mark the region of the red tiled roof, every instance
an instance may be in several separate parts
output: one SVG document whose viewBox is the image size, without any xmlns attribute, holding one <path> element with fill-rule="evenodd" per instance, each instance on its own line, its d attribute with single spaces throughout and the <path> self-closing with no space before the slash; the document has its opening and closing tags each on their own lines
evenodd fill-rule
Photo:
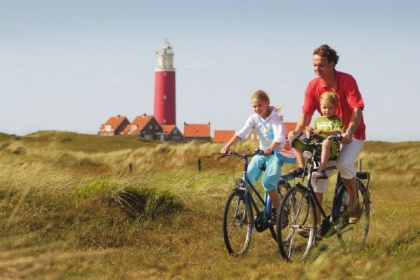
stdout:
<svg viewBox="0 0 420 280">
<path fill-rule="evenodd" d="M 163 133 L 170 133 L 172 132 L 175 127 L 176 129 L 176 125 L 162 125 Z"/>
<path fill-rule="evenodd" d="M 144 128 L 153 117 L 152 115 L 139 115 L 141 116 L 137 116 L 131 123 L 132 124 L 138 125 L 138 127 L 143 128 Z"/>
<path fill-rule="evenodd" d="M 139 116 L 138 116 L 128 125 L 127 126 L 122 133 L 122 134 L 127 135 L 137 135 L 150 121 L 153 117 L 152 115 L 141 115 Z"/>
<path fill-rule="evenodd" d="M 235 130 L 215 130 L 214 133 L 214 137 L 213 142 L 218 143 L 224 142 L 228 142 L 233 136 L 235 134 Z"/>
<path fill-rule="evenodd" d="M 136 125 L 128 124 L 130 125 L 127 125 L 125 129 L 122 132 L 123 135 L 133 135 L 133 136 L 137 134 L 141 129 L 142 128 L 140 128 Z"/>
<path fill-rule="evenodd" d="M 184 124 L 184 136 L 187 137 L 210 137 L 210 124 Z"/>
<path fill-rule="evenodd" d="M 105 131 L 106 126 L 109 126 L 114 130 L 120 126 L 124 121 L 125 120 L 129 121 L 125 118 L 127 117 L 118 115 L 119 116 L 113 116 L 108 119 L 106 123 L 101 125 L 100 130 L 101 131 Z"/>
</svg>

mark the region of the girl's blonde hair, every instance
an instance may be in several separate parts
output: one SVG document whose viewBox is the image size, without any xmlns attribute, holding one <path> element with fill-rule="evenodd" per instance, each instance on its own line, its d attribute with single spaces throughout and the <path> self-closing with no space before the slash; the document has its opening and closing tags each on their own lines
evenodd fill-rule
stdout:
<svg viewBox="0 0 420 280">
<path fill-rule="evenodd" d="M 274 107 L 276 112 L 279 113 L 281 110 L 283 106 L 276 106 Z"/>
<path fill-rule="evenodd" d="M 338 103 L 338 98 L 336 93 L 331 91 L 326 91 L 328 92 L 323 93 L 320 98 L 320 102 L 324 101 L 328 102 L 336 107 L 337 107 Z"/>
<path fill-rule="evenodd" d="M 251 100 L 256 99 L 261 101 L 270 102 L 270 99 L 268 95 L 265 91 L 261 90 L 256 90 L 258 91 L 254 92 L 251 98 Z"/>
<path fill-rule="evenodd" d="M 252 95 L 251 100 L 256 99 L 261 101 L 270 102 L 270 99 L 268 95 L 265 91 L 261 90 L 258 90 Z M 277 113 L 280 112 L 283 106 L 275 106 L 274 108 Z"/>
</svg>

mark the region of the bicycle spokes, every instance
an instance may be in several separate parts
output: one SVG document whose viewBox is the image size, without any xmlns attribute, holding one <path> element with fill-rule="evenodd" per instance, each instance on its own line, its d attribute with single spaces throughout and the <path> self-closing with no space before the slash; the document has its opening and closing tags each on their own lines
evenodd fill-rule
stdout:
<svg viewBox="0 0 420 280">
<path fill-rule="evenodd" d="M 253 225 L 253 217 L 252 208 L 249 204 L 249 200 L 245 198 L 242 192 L 238 191 L 233 191 L 229 197 L 225 205 L 223 220 L 223 234 L 226 247 L 230 254 L 237 256 L 244 254 L 247 250 L 250 244 Z"/>
<path fill-rule="evenodd" d="M 247 206 L 244 201 L 243 198 L 239 197 L 238 198 L 236 204 L 236 208 L 234 212 L 233 213 L 231 225 L 233 226 L 236 225 L 240 226 L 248 224 L 247 223 Z"/>
<path fill-rule="evenodd" d="M 302 259 L 306 257 L 312 245 L 315 235 L 316 222 L 315 214 L 315 210 L 311 201 L 306 195 L 306 189 L 303 187 L 296 187 L 288 191 L 281 203 L 279 215 L 277 221 L 277 238 L 280 252 L 285 260 L 291 261 L 295 259 Z"/>
<path fill-rule="evenodd" d="M 348 217 L 349 207 L 345 206 L 343 211 L 341 211 L 339 221 L 342 225 L 338 225 L 337 235 L 340 242 L 342 246 L 345 246 L 351 249 L 354 248 L 358 248 L 364 244 L 366 240 L 369 229 L 370 219 L 370 202 L 369 193 L 359 180 L 357 183 L 357 197 L 359 205 L 358 211 L 360 215 L 358 220 L 354 223 L 350 224 L 348 222 Z"/>
</svg>

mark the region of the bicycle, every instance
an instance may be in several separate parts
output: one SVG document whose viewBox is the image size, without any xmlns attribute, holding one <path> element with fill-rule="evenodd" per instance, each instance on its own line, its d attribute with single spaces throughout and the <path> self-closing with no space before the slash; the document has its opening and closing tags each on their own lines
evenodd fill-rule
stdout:
<svg viewBox="0 0 420 280">
<path fill-rule="evenodd" d="M 276 221 L 276 211 L 270 197 L 265 191 L 263 196 L 258 192 L 256 188 L 249 180 L 247 171 L 248 165 L 248 159 L 256 155 L 264 155 L 264 151 L 257 148 L 253 154 L 240 154 L 233 151 L 228 151 L 226 155 L 220 157 L 231 156 L 236 156 L 244 160 L 242 177 L 236 179 L 234 174 L 235 187 L 225 203 L 222 228 L 223 232 L 224 242 L 229 253 L 234 256 L 241 256 L 247 252 L 251 241 L 251 237 L 254 227 L 257 232 L 262 232 L 269 229 L 272 237 L 276 242 L 277 235 L 275 231 Z M 286 185 L 278 185 L 277 190 L 281 198 L 287 192 Z M 260 166 L 261 170 L 265 170 L 265 166 Z M 256 214 L 254 217 L 254 210 Z"/>
<path fill-rule="evenodd" d="M 303 140 L 310 147 L 312 151 L 304 151 L 303 154 L 305 161 L 304 172 L 307 176 L 306 187 L 303 184 L 306 175 L 301 175 L 302 181 L 294 184 L 285 195 L 281 202 L 276 228 L 277 232 L 278 248 L 284 260 L 291 261 L 298 259 L 305 259 L 309 254 L 312 248 L 322 239 L 336 235 L 341 246 L 359 247 L 364 245 L 369 230 L 370 216 L 370 194 L 368 189 L 370 180 L 370 176 L 369 172 L 357 172 L 356 177 L 357 202 L 359 206 L 360 217 L 356 224 L 349 224 L 348 219 L 348 215 L 350 210 L 348 206 L 349 196 L 338 172 L 337 177 L 332 205 L 331 214 L 327 216 L 316 196 L 311 183 L 312 173 L 316 171 L 319 166 L 320 161 L 319 146 L 323 144 L 317 138 L 307 138 Z M 322 220 L 320 232 L 317 232 L 316 207 L 319 208 Z M 329 136 L 329 140 L 334 139 L 341 140 L 341 135 L 336 136 Z M 295 178 L 289 175 L 282 178 L 287 181 Z M 366 186 L 362 183 L 366 180 Z M 289 216 L 283 216 L 285 212 Z M 336 167 L 329 167 L 332 169 Z"/>
</svg>

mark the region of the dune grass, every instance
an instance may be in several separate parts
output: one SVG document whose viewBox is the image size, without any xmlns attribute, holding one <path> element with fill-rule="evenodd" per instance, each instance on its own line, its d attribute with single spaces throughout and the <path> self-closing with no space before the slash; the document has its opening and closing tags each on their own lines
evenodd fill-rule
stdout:
<svg viewBox="0 0 420 280">
<path fill-rule="evenodd" d="M 233 184 L 233 170 L 240 174 L 241 162 L 232 158 L 217 159 L 220 144 L 202 143 L 175 144 L 147 141 L 134 137 L 106 137 L 54 131 L 42 131 L 26 136 L 0 134 L 0 279 L 270 279 L 415 279 L 420 271 L 420 221 L 417 217 L 420 204 L 420 170 L 418 142 L 391 143 L 381 142 L 367 142 L 361 156 L 364 170 L 370 170 L 372 179 L 370 189 L 372 201 L 372 213 L 370 230 L 365 248 L 357 251 L 347 251 L 332 245 L 313 259 L 304 262 L 284 263 L 268 232 L 255 233 L 248 254 L 240 258 L 229 257 L 223 243 L 221 224 L 223 206 Z M 239 151 L 252 151 L 256 142 L 248 141 L 234 147 Z M 283 171 L 291 170 L 294 165 L 285 165 Z"/>
</svg>

